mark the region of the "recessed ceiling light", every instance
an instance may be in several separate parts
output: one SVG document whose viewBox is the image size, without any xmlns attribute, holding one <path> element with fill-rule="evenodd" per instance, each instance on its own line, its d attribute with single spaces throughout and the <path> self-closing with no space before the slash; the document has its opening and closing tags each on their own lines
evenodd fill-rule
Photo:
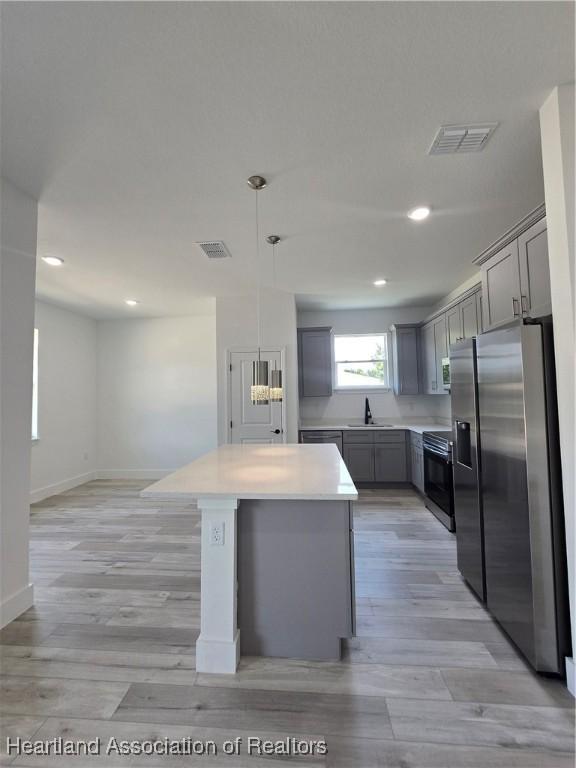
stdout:
<svg viewBox="0 0 576 768">
<path fill-rule="evenodd" d="M 388 280 L 384 279 L 378 279 L 373 282 L 374 286 L 382 286 L 386 284 Z"/>
<path fill-rule="evenodd" d="M 411 210 L 408 214 L 409 218 L 415 221 L 420 221 L 425 219 L 429 216 L 430 212 L 430 208 L 425 206 L 421 206 L 423 207 L 418 207 Z"/>
<path fill-rule="evenodd" d="M 125 301 L 126 305 L 127 305 L 131 307 L 137 306 L 139 303 L 139 301 L 134 299 L 126 299 Z"/>
<path fill-rule="evenodd" d="M 42 259 L 45 263 L 51 266 L 61 266 L 64 264 L 64 260 L 62 258 L 54 256 L 43 256 Z"/>
</svg>

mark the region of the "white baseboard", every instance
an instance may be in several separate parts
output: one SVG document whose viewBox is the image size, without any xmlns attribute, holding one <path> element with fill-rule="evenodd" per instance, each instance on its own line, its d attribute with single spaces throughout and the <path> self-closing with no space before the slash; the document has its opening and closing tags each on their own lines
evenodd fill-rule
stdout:
<svg viewBox="0 0 576 768">
<path fill-rule="evenodd" d="M 30 496 L 30 504 L 39 502 L 47 498 L 72 489 L 89 481 L 97 478 L 97 474 L 94 470 L 74 477 L 68 478 L 62 481 L 31 491 Z"/>
<path fill-rule="evenodd" d="M 568 657 L 566 659 L 566 671 L 567 687 L 570 692 L 572 696 L 576 698 L 576 666 L 574 658 Z"/>
<path fill-rule="evenodd" d="M 147 470 L 98 470 L 96 474 L 96 479 L 107 480 L 140 479 L 138 480 L 159 480 L 175 471 L 175 469 L 151 469 Z"/>
<path fill-rule="evenodd" d="M 175 471 L 174 469 L 168 469 L 158 470 L 153 469 L 149 470 L 101 470 L 89 472 L 31 491 L 30 496 L 30 503 L 33 504 L 44 500 L 50 497 L 72 489 L 93 480 L 126 480 L 130 479 L 147 480 L 153 481 L 158 480 Z"/>
<path fill-rule="evenodd" d="M 0 603 L 0 630 L 7 625 L 27 610 L 33 605 L 33 585 L 29 584 Z"/>
</svg>

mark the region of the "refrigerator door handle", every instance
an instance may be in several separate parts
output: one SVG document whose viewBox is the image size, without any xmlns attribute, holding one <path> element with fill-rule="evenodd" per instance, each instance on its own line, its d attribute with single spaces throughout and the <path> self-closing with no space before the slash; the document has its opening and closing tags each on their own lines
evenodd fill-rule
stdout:
<svg viewBox="0 0 576 768">
<path fill-rule="evenodd" d="M 520 315 L 519 306 L 519 302 L 517 298 L 516 297 L 512 297 L 513 316 L 515 317 L 519 317 Z"/>
<path fill-rule="evenodd" d="M 522 314 L 524 315 L 528 315 L 529 311 L 528 303 L 528 299 L 526 295 L 521 295 L 521 304 Z"/>
</svg>

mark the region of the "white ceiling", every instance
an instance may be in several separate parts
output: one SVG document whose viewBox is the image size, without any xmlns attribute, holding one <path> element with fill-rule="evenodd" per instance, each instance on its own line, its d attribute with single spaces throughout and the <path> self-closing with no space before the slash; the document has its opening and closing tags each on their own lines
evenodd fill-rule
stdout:
<svg viewBox="0 0 576 768">
<path fill-rule="evenodd" d="M 537 110 L 555 84 L 573 80 L 573 4 L 552 2 L 214 3 L 19 3 L 2 6 L 2 173 L 39 200 L 39 255 L 57 254 L 67 261 L 60 270 L 38 263 L 38 294 L 99 317 L 187 313 L 195 296 L 236 294 L 254 290 L 254 194 L 244 181 L 253 172 L 267 175 L 270 187 L 259 194 L 263 236 L 274 231 L 286 239 L 277 247 L 279 287 L 298 293 L 299 304 L 310 307 L 361 307 L 430 304 L 473 273 L 472 258 L 543 199 Z M 428 157 L 427 150 L 440 124 L 499 120 L 500 125 L 483 153 Z M 224 239 L 233 257 L 210 263 L 193 242 L 206 239 Z M 404 216 L 409 207 L 431 203 L 434 215 L 416 225 Z M 270 280 L 270 247 L 263 245 L 264 278 Z M 122 305 L 128 295 L 142 300 L 136 311 Z M 390 280 L 384 289 L 371 286 L 377 276 Z"/>
</svg>

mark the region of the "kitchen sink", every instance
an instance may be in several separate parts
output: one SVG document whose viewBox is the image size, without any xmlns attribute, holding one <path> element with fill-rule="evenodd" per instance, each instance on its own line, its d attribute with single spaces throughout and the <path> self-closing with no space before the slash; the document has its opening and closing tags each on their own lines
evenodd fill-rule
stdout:
<svg viewBox="0 0 576 768">
<path fill-rule="evenodd" d="M 384 423 L 374 422 L 368 425 L 362 424 L 349 424 L 346 426 L 360 429 L 379 428 L 394 428 L 396 425 Z"/>
</svg>

